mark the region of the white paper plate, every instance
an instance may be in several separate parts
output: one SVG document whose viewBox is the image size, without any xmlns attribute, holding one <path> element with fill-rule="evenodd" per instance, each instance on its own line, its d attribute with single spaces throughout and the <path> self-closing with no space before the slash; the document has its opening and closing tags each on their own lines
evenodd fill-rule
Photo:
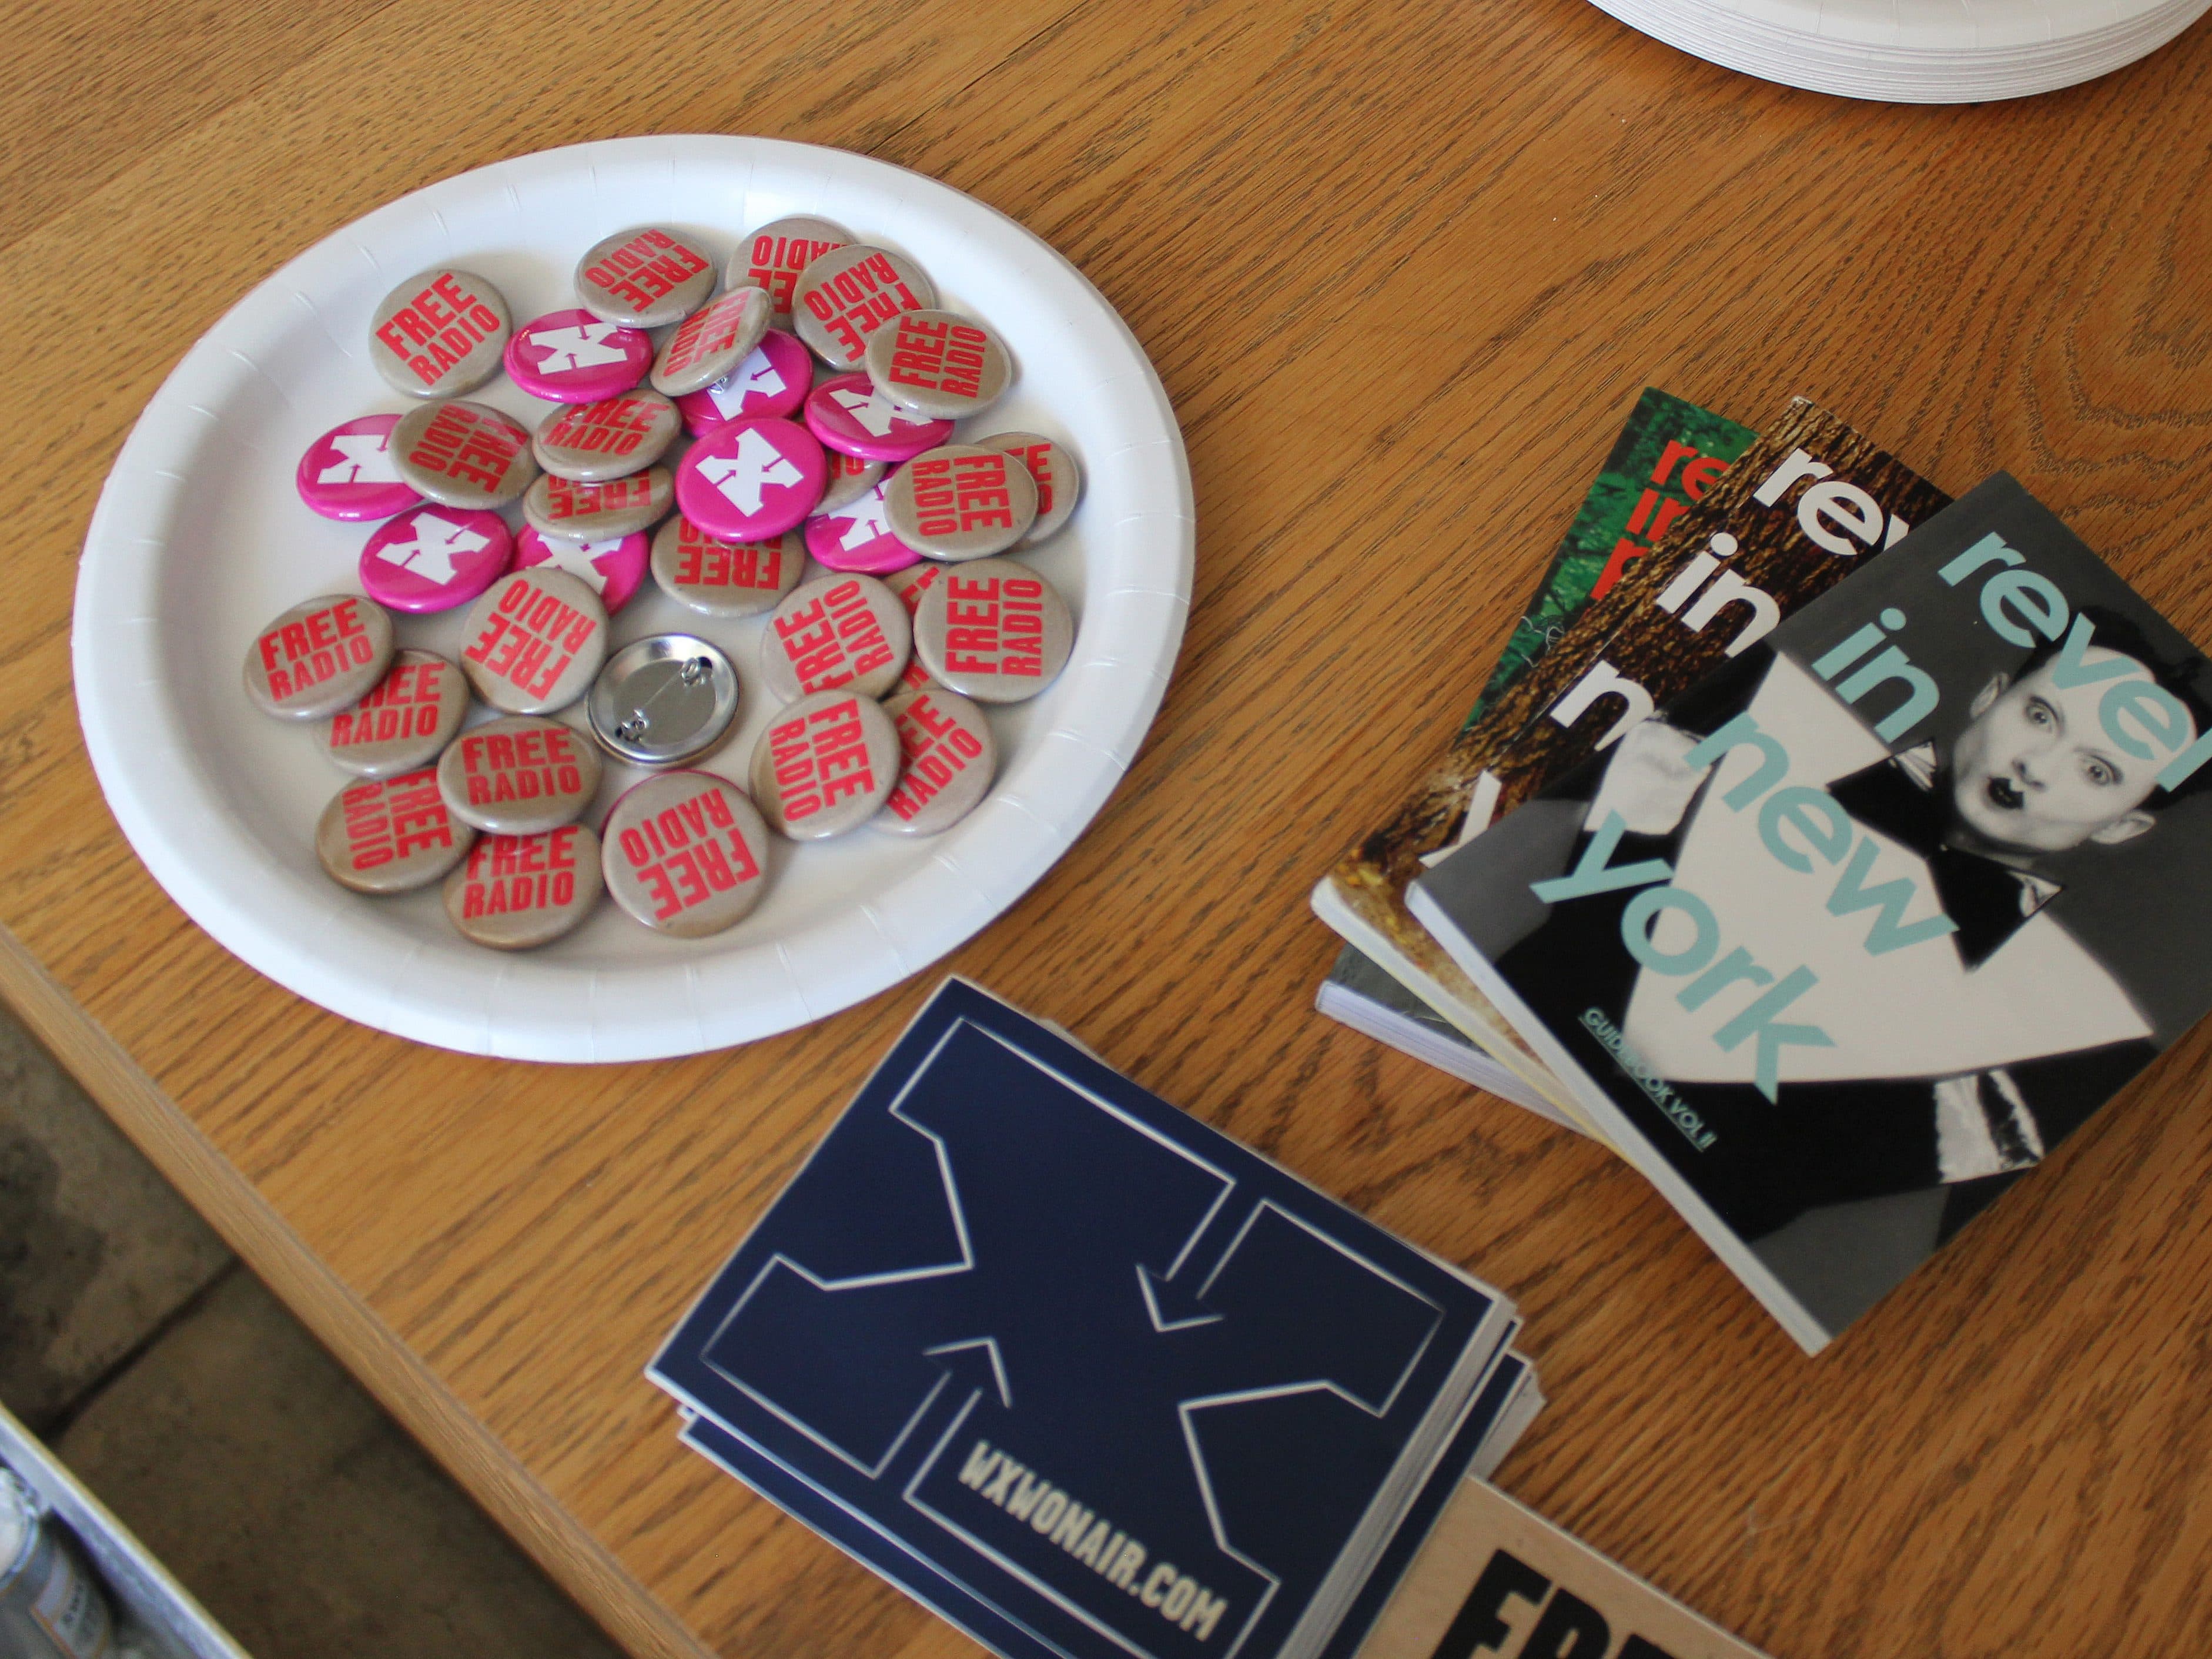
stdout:
<svg viewBox="0 0 2212 1659">
<path fill-rule="evenodd" d="M 1174 413 L 1141 348 L 1102 295 L 1045 243 L 998 212 L 940 183 L 848 153 L 774 141 L 709 135 L 616 140 L 524 156 L 449 179 L 393 203 L 319 243 L 254 290 L 191 349 L 154 398 L 123 449 L 93 518 L 78 580 L 72 648 L 80 716 L 98 779 L 124 831 L 157 881 L 214 938 L 264 975 L 339 1014 L 401 1036 L 460 1050 L 546 1061 L 636 1060 L 700 1052 L 783 1030 L 854 1003 L 921 969 L 981 929 L 1042 874 L 1085 829 L 1133 758 L 1166 689 L 1188 612 L 1194 538 L 1192 488 Z M 354 567 L 368 528 L 320 520 L 296 499 L 292 471 L 306 443 L 345 417 L 402 406 L 366 361 L 367 320 L 382 295 L 418 269 L 453 262 L 492 280 L 521 320 L 573 302 L 569 276 L 580 252 L 612 231 L 647 221 L 684 226 L 723 255 L 753 226 L 805 211 L 918 259 L 949 307 L 984 317 L 1010 342 L 1020 374 L 1007 399 L 966 430 L 1035 429 L 1070 441 L 1086 477 L 1072 523 L 1027 560 L 1060 586 L 1080 619 L 1069 666 L 1040 698 L 993 713 L 1002 761 L 992 797 L 953 830 L 920 842 L 865 830 L 811 847 L 776 846 L 769 896 L 738 928 L 702 942 L 659 938 L 605 904 L 574 935 L 541 951 L 510 957 L 463 942 L 444 917 L 437 889 L 376 901 L 337 888 L 313 859 L 312 827 L 343 779 L 305 727 L 264 718 L 243 700 L 240 664 L 258 628 L 300 599 L 357 587 Z M 746 699 L 734 739 L 702 765 L 741 781 L 769 708 L 756 664 L 761 621 L 718 622 L 684 612 L 649 584 L 614 620 L 616 642 L 678 627 L 720 642 L 738 665 Z M 458 654 L 460 614 L 400 620 L 402 641 Z M 501 378 L 476 394 L 536 424 L 548 408 Z M 611 764 L 598 811 L 640 775 Z"/>
<path fill-rule="evenodd" d="M 2052 91 L 2109 73 L 2163 46 L 2205 12 L 2212 0 L 1593 0 L 1609 15 L 1692 55 L 1753 76 L 1816 91 L 1886 101 L 1942 103 L 1984 101 Z"/>
</svg>

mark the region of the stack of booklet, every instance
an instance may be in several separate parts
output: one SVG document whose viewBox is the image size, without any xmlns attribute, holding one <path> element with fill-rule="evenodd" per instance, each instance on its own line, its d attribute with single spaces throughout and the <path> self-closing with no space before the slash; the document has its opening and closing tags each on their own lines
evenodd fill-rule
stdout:
<svg viewBox="0 0 2212 1659">
<path fill-rule="evenodd" d="M 1816 1351 L 2022 1176 L 2212 1005 L 2212 665 L 2012 478 L 1997 474 L 1957 502 L 1826 412 L 1799 399 L 1757 437 L 1658 393 L 1646 392 L 1498 673 L 1438 768 L 1319 885 L 1315 908 L 1352 942 L 1322 1002 L 1377 1033 L 1412 1027 L 1462 1076 L 1480 1077 L 1464 1054 L 1635 1163 L 1808 1351 Z"/>
<path fill-rule="evenodd" d="M 684 1441 L 1009 1659 L 1221 1655 L 1349 1659 L 1457 1487 L 1492 1468 L 1542 1405 L 1532 1366 L 1510 1347 L 1520 1322 L 1506 1297 L 1390 1234 L 1116 1073 L 1060 1032 L 957 979 L 942 987 L 686 1316 L 648 1369 L 682 1407 Z"/>
</svg>

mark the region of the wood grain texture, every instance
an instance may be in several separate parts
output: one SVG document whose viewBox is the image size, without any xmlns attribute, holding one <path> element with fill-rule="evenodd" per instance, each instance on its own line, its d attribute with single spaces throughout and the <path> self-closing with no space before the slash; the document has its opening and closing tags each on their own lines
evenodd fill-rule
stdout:
<svg viewBox="0 0 2212 1659">
<path fill-rule="evenodd" d="M 2200 1219 L 2212 1184 L 2211 1040 L 2197 1033 L 1821 1360 L 1806 1361 L 1639 1180 L 1599 1150 L 1366 1042 L 1310 1012 L 1336 942 L 1305 911 L 1310 884 L 1425 770 L 1460 719 L 1638 387 L 1650 382 L 1749 421 L 1803 392 L 1953 491 L 2007 465 L 2200 641 L 2212 640 L 2203 544 L 2212 422 L 2212 27 L 2106 81 L 2022 104 L 1942 111 L 1859 106 L 1741 79 L 1632 35 L 1579 0 L 1503 6 L 1019 0 L 996 8 L 873 9 L 795 0 L 733 21 L 649 0 L 518 8 L 244 6 L 161 26 L 144 9 L 63 0 L 24 24 L 0 119 L 19 184 L 0 216 L 0 306 L 17 352 L 0 396 L 15 583 L 0 623 L 0 918 L 21 941 L 0 981 L 100 1097 L 392 1407 L 611 1629 L 642 1653 L 956 1655 L 965 1642 L 676 1444 L 672 1409 L 640 1376 L 650 1351 L 925 994 L 932 974 L 807 1031 L 679 1063 L 560 1070 L 457 1058 L 349 1026 L 273 988 L 216 949 L 154 888 L 99 801 L 69 703 L 68 620 L 76 549 L 114 450 L 169 365 L 249 285 L 325 233 L 422 182 L 526 149 L 632 131 L 752 131 L 848 146 L 945 178 L 1050 238 L 1117 304 L 1158 366 L 1186 428 L 1203 526 L 1190 634 L 1158 728 L 1094 830 L 1024 900 L 948 963 L 1062 1023 L 1133 1076 L 1522 1299 L 1553 1405 L 1504 1477 L 1532 1504 L 1779 1656 L 2191 1652 L 2212 1617 L 2212 1242 Z"/>
</svg>

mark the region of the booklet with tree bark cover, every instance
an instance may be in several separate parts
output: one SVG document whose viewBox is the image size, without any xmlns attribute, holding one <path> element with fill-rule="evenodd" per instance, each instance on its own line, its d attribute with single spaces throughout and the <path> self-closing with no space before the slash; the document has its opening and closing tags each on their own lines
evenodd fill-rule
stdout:
<svg viewBox="0 0 2212 1659">
<path fill-rule="evenodd" d="M 1349 953 L 1360 952 L 1433 1009 L 1464 1030 L 1465 1018 L 1455 1010 L 1480 1003 L 1479 994 L 1404 908 L 1404 887 L 1427 860 L 1448 848 L 1465 822 L 1478 771 L 1461 763 L 1460 750 L 1493 703 L 1572 629 L 1593 598 L 1601 598 L 1656 545 L 1683 514 L 1703 499 L 1754 435 L 1747 428 L 1656 388 L 1642 392 L 1449 752 L 1387 823 L 1360 843 L 1314 891 L 1314 908 L 1349 942 L 1329 980 L 1340 1000 L 1363 995 Z M 1554 1098 L 1565 1092 L 1492 1014 L 1482 1023 L 1498 1048 L 1494 1060 L 1529 1094 Z M 1391 1018 L 1377 1006 L 1376 1025 Z"/>
</svg>

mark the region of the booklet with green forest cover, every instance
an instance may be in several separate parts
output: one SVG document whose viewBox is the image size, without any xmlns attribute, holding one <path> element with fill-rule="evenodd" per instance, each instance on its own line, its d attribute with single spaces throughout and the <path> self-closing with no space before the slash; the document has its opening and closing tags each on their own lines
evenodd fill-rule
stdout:
<svg viewBox="0 0 2212 1659">
<path fill-rule="evenodd" d="M 1751 428 L 1656 388 L 1645 388 L 1635 405 L 1465 723 L 1463 733 L 1568 629 L 1592 599 L 1601 596 L 1663 538 L 1678 518 L 1699 501 L 1757 436 Z M 1349 942 L 1330 978 L 1351 982 L 1353 951 L 1365 955 L 1438 1011 L 1449 1015 L 1451 999 L 1474 988 L 1404 908 L 1405 886 L 1427 860 L 1451 848 L 1460 833 L 1478 770 L 1458 765 L 1450 750 L 1383 827 L 1361 842 L 1314 892 L 1316 911 Z M 1540 1093 L 1554 1097 L 1559 1085 L 1524 1051 L 1499 1057 Z"/>
<path fill-rule="evenodd" d="M 1655 388 L 1644 389 L 1521 619 L 1464 724 L 1472 725 L 1571 624 L 1588 603 L 1608 592 L 1629 566 L 1662 538 L 1677 518 L 1704 495 L 1757 435 L 1749 428 Z"/>
</svg>

